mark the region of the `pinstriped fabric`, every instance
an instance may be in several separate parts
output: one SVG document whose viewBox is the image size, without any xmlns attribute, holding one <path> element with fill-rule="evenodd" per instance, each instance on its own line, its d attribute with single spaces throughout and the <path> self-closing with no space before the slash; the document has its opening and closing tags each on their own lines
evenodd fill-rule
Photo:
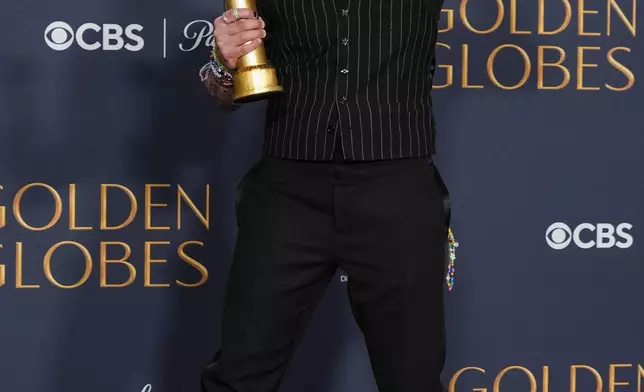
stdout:
<svg viewBox="0 0 644 392">
<path fill-rule="evenodd" d="M 332 159 L 336 138 L 340 138 L 344 157 L 348 160 L 378 160 L 425 156 L 434 154 L 435 128 L 432 110 L 431 89 L 436 60 L 435 55 L 438 17 L 443 0 L 319 0 L 308 2 L 297 0 L 258 0 L 258 12 L 266 22 L 268 34 L 265 43 L 269 58 L 285 91 L 269 98 L 266 116 L 265 154 L 282 158 L 319 161 Z"/>
</svg>

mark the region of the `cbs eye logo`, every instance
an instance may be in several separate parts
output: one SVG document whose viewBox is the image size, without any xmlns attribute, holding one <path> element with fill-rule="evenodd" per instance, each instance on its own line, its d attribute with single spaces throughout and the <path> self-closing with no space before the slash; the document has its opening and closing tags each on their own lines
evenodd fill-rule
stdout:
<svg viewBox="0 0 644 392">
<path fill-rule="evenodd" d="M 589 223 L 581 223 L 572 230 L 567 224 L 560 222 L 555 222 L 547 228 L 545 238 L 548 245 L 555 250 L 561 250 L 567 248 L 572 242 L 578 247 L 583 249 L 598 248 L 608 248 L 617 247 L 622 249 L 629 248 L 633 243 L 633 236 L 628 232 L 632 229 L 632 225 L 628 223 L 622 223 L 616 226 L 606 223 L 599 223 L 594 225 Z M 591 234 L 583 233 L 585 232 L 591 232 Z"/>
<path fill-rule="evenodd" d="M 144 46 L 144 41 L 142 37 L 139 33 L 143 30 L 143 26 L 136 24 L 129 25 L 124 28 L 120 25 L 116 24 L 104 24 L 101 26 L 94 23 L 87 23 L 83 24 L 75 31 L 69 24 L 60 21 L 56 21 L 47 26 L 44 33 L 44 38 L 47 45 L 52 49 L 58 51 L 63 51 L 69 49 L 75 42 L 83 49 L 90 51 L 101 49 L 105 51 L 112 51 L 124 49 L 131 51 L 140 51 Z M 92 31 L 93 41 L 85 36 L 88 31 Z"/>
<path fill-rule="evenodd" d="M 566 224 L 559 222 L 553 224 L 547 229 L 545 238 L 549 246 L 554 249 L 559 250 L 566 248 L 571 243 L 572 239 L 572 231 Z"/>
<path fill-rule="evenodd" d="M 50 24 L 46 29 L 44 35 L 45 40 L 49 47 L 53 49 L 58 51 L 62 51 L 67 49 L 73 44 L 74 32 L 72 28 L 67 23 L 58 21 Z"/>
</svg>

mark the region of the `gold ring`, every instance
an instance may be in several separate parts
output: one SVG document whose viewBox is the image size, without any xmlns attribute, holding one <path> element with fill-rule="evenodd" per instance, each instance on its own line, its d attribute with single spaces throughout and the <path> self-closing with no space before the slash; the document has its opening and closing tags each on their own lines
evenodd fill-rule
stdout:
<svg viewBox="0 0 644 392">
<path fill-rule="evenodd" d="M 233 8 L 233 14 L 236 20 L 239 20 L 240 18 L 240 17 L 239 13 L 238 8 Z"/>
<path fill-rule="evenodd" d="M 223 21 L 227 24 L 231 23 L 230 22 L 227 17 L 226 13 L 225 11 L 222 15 L 222 17 Z"/>
</svg>

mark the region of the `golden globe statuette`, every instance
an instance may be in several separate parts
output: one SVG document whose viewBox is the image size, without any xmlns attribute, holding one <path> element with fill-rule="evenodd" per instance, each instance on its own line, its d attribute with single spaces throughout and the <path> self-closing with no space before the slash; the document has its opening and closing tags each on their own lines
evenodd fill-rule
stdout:
<svg viewBox="0 0 644 392">
<path fill-rule="evenodd" d="M 255 101 L 265 99 L 269 94 L 283 92 L 283 88 L 278 83 L 276 70 L 269 65 L 265 49 L 263 44 L 251 52 L 239 58 L 237 62 L 237 69 L 233 76 L 234 86 L 234 95 L 233 99 L 235 103 L 239 103 Z M 256 0 L 225 0 L 225 7 L 227 11 L 234 8 L 247 8 L 256 11 Z"/>
</svg>

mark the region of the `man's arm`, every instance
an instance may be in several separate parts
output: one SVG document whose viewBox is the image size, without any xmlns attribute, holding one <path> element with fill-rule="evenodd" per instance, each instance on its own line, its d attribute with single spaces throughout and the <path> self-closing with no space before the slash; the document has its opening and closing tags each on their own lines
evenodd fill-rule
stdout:
<svg viewBox="0 0 644 392">
<path fill-rule="evenodd" d="M 215 61 L 210 62 L 202 67 L 200 74 L 202 80 L 210 95 L 215 99 L 219 106 L 226 110 L 234 110 L 241 105 L 233 103 L 234 87 L 231 73 L 227 70 L 234 70 L 240 57 L 256 49 L 263 41 L 266 36 L 265 24 L 252 9 L 238 8 L 237 16 L 233 10 L 228 10 L 214 21 L 214 51 L 217 55 Z"/>
</svg>

